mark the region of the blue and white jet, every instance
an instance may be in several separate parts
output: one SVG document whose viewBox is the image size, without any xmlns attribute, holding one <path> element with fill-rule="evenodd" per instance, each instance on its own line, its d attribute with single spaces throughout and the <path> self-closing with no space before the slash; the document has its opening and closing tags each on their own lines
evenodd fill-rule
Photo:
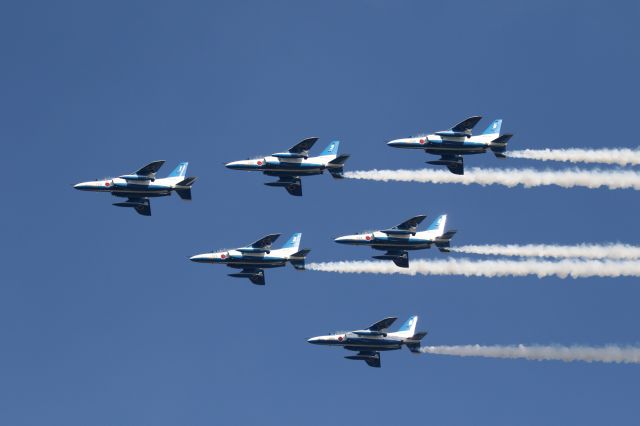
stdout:
<svg viewBox="0 0 640 426">
<path fill-rule="evenodd" d="M 491 150 L 497 158 L 506 158 L 507 143 L 513 135 L 509 134 L 500 135 L 502 119 L 494 120 L 484 131 L 481 135 L 472 136 L 472 128 L 481 120 L 482 116 L 471 116 L 448 130 L 436 132 L 432 134 L 393 140 L 386 144 L 391 147 L 423 150 L 427 153 L 441 156 L 440 160 L 427 161 L 428 164 L 439 165 L 445 165 L 453 174 L 464 175 L 463 155 L 479 154 Z"/>
<path fill-rule="evenodd" d="M 353 360 L 362 360 L 372 367 L 381 368 L 380 351 L 399 350 L 404 344 L 411 352 L 420 353 L 421 341 L 427 334 L 427 332 L 415 332 L 418 316 L 412 316 L 395 332 L 387 332 L 388 328 L 396 321 L 397 317 L 389 317 L 377 322 L 366 329 L 344 332 L 339 332 L 329 335 L 315 337 L 308 339 L 309 343 L 320 345 L 341 346 L 350 351 L 357 351 L 358 354 L 344 357 Z"/>
<path fill-rule="evenodd" d="M 296 233 L 279 249 L 271 249 L 272 244 L 282 234 L 269 234 L 248 246 L 235 249 L 195 255 L 189 258 L 194 262 L 201 263 L 222 264 L 232 268 L 241 269 L 241 272 L 229 274 L 230 277 L 247 278 L 255 285 L 265 285 L 264 269 L 285 266 L 289 261 L 296 270 L 305 270 L 305 258 L 311 250 L 305 249 L 299 250 L 302 233 Z"/>
<path fill-rule="evenodd" d="M 336 238 L 335 242 L 342 244 L 370 246 L 374 249 L 387 251 L 384 255 L 372 256 L 376 259 L 391 260 L 399 267 L 408 268 L 409 264 L 408 250 L 414 250 L 427 249 L 434 245 L 442 252 L 448 252 L 451 239 L 457 231 L 453 230 L 445 231 L 447 215 L 439 215 L 432 224 L 424 231 L 417 232 L 417 227 L 427 216 L 419 215 L 389 229 L 344 236 Z"/>
<path fill-rule="evenodd" d="M 157 178 L 156 174 L 165 161 L 161 160 L 152 162 L 131 174 L 122 175 L 118 177 L 79 183 L 73 186 L 78 190 L 98 192 L 107 192 L 117 197 L 127 198 L 127 201 L 114 203 L 114 206 L 134 208 L 137 213 L 146 216 L 151 216 L 151 206 L 148 198 L 169 196 L 174 190 L 182 200 L 191 200 L 191 188 L 197 177 L 185 177 L 188 163 L 182 161 L 166 178 Z"/>
<path fill-rule="evenodd" d="M 302 196 L 302 190 L 301 177 L 322 174 L 326 170 L 336 179 L 343 178 L 344 164 L 350 155 L 338 155 L 339 141 L 333 141 L 316 157 L 309 157 L 309 151 L 318 139 L 317 136 L 303 140 L 285 152 L 274 153 L 270 156 L 227 163 L 226 167 L 234 170 L 253 171 L 258 171 L 270 176 L 278 177 L 278 181 L 264 183 L 268 186 L 283 187 L 293 196 Z"/>
</svg>

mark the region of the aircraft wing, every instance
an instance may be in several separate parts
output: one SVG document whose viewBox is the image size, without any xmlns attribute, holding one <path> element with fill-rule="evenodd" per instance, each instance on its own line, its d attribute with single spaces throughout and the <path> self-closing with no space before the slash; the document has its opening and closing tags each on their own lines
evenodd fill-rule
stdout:
<svg viewBox="0 0 640 426">
<path fill-rule="evenodd" d="M 260 285 L 265 285 L 265 281 L 264 272 L 262 269 L 243 269 L 241 272 L 229 274 L 228 275 L 232 277 L 243 278 L 248 278 L 253 284 Z"/>
<path fill-rule="evenodd" d="M 381 368 L 380 353 L 375 351 L 361 351 L 356 355 L 345 356 L 346 359 L 357 360 L 362 360 L 366 362 L 369 366 L 377 368 Z"/>
<path fill-rule="evenodd" d="M 470 132 L 481 119 L 481 116 L 472 116 L 457 124 L 451 128 L 451 131 L 456 132 L 465 133 Z"/>
<path fill-rule="evenodd" d="M 308 152 L 319 138 L 315 137 L 310 137 L 312 138 L 307 138 L 303 140 L 289 149 L 288 152 L 294 154 L 302 154 L 306 155 Z"/>
<path fill-rule="evenodd" d="M 418 215 L 401 223 L 398 225 L 388 230 L 381 231 L 389 234 L 398 233 L 406 234 L 409 233 L 415 233 L 417 225 L 419 225 L 426 217 L 426 215 Z"/>
<path fill-rule="evenodd" d="M 161 168 L 165 161 L 163 160 L 159 160 L 148 164 L 137 171 L 136 170 L 135 174 L 141 176 L 146 176 L 153 175 Z"/>
<path fill-rule="evenodd" d="M 281 234 L 277 233 L 278 234 L 270 234 L 256 241 L 250 245 L 250 247 L 260 249 L 269 249 L 274 241 L 276 241 Z"/>
<path fill-rule="evenodd" d="M 388 317 L 373 324 L 367 328 L 368 330 L 375 331 L 383 331 L 388 329 L 397 319 L 397 317 Z"/>
<path fill-rule="evenodd" d="M 132 197 L 127 198 L 127 201 L 114 203 L 113 206 L 124 207 L 129 207 L 134 208 L 137 213 L 141 215 L 147 216 L 151 216 L 151 208 L 149 199 L 145 197 Z"/>
</svg>

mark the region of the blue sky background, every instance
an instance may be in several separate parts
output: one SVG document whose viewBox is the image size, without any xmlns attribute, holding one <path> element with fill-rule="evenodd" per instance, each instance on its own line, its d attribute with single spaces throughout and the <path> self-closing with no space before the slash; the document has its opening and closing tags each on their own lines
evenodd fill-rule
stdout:
<svg viewBox="0 0 640 426">
<path fill-rule="evenodd" d="M 267 233 L 303 231 L 303 246 L 312 249 L 310 260 L 369 259 L 371 250 L 334 244 L 333 237 L 366 229 L 390 226 L 419 213 L 448 213 L 457 244 L 623 242 L 638 244 L 636 191 L 536 189 L 331 180 L 328 176 L 305 178 L 303 199 L 261 184 L 271 178 L 224 169 L 223 162 L 284 150 L 306 136 L 321 136 L 317 149 L 336 138 L 351 156 L 348 169 L 423 168 L 426 155 L 385 147 L 389 139 L 445 128 L 470 115 L 504 119 L 503 131 L 515 133 L 511 148 L 636 146 L 640 61 L 637 2 L 391 1 L 314 2 L 20 1 L 0 4 L 0 137 L 4 161 L 5 191 L 0 208 L 0 423 L 10 425 L 376 424 L 426 422 L 443 425 L 637 424 L 639 366 L 415 356 L 405 350 L 384 354 L 382 370 L 343 359 L 345 351 L 308 345 L 307 337 L 367 325 L 386 316 L 420 315 L 419 328 L 429 330 L 426 344 L 639 344 L 638 279 L 475 278 L 338 275 L 285 268 L 269 271 L 264 289 L 225 275 L 232 270 L 189 263 L 188 255 L 246 244 Z M 199 176 L 191 204 L 174 197 L 154 200 L 151 219 L 111 206 L 112 196 L 75 192 L 72 183 L 130 172 L 155 159 L 166 159 L 165 174 L 179 161 L 190 161 L 189 175 Z M 467 166 L 506 167 L 565 167 L 522 160 L 499 161 L 489 155 L 468 158 Z M 432 250 L 412 258 L 442 256 Z"/>
</svg>

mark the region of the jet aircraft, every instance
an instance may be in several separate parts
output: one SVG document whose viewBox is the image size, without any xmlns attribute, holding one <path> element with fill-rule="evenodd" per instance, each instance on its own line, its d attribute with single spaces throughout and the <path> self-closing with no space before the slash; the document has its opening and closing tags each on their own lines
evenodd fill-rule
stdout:
<svg viewBox="0 0 640 426">
<path fill-rule="evenodd" d="M 439 165 L 445 165 L 453 174 L 464 175 L 464 168 L 463 155 L 478 154 L 491 150 L 497 158 L 506 158 L 505 154 L 508 142 L 513 135 L 509 134 L 500 135 L 502 119 L 494 120 L 484 131 L 481 135 L 472 136 L 472 128 L 481 120 L 482 116 L 471 116 L 448 130 L 436 132 L 428 135 L 392 140 L 386 144 L 391 147 L 423 150 L 427 153 L 442 156 L 439 160 L 426 161 L 428 164 Z"/>
<path fill-rule="evenodd" d="M 339 237 L 334 241 L 343 244 L 369 246 L 377 250 L 387 250 L 384 255 L 372 256 L 376 259 L 391 260 L 399 267 L 408 268 L 409 264 L 408 250 L 428 249 L 434 244 L 442 252 L 448 252 L 451 239 L 456 232 L 456 230 L 444 231 L 447 215 L 439 215 L 432 224 L 424 231 L 418 232 L 417 227 L 427 216 L 419 215 L 389 229 Z"/>
<path fill-rule="evenodd" d="M 372 367 L 381 367 L 380 351 L 396 350 L 401 349 L 405 344 L 411 352 L 420 353 L 421 340 L 428 332 L 415 332 L 418 316 L 412 316 L 395 332 L 387 332 L 388 328 L 396 321 L 397 317 L 389 317 L 377 322 L 366 329 L 346 332 L 339 332 L 329 335 L 315 337 L 308 339 L 309 343 L 321 345 L 341 346 L 350 351 L 357 351 L 358 354 L 344 357 L 353 360 L 362 360 Z"/>
<path fill-rule="evenodd" d="M 272 244 L 282 234 L 269 234 L 248 246 L 230 250 L 224 250 L 217 252 L 201 254 L 190 257 L 190 260 L 199 263 L 223 264 L 232 268 L 241 269 L 241 272 L 229 274 L 230 277 L 247 278 L 255 285 L 265 285 L 264 269 L 285 266 L 289 261 L 296 270 L 305 270 L 305 258 L 311 250 L 305 249 L 299 250 L 302 233 L 296 233 L 279 249 L 271 249 Z"/>
<path fill-rule="evenodd" d="M 185 178 L 188 162 L 180 163 L 166 178 L 157 178 L 156 174 L 165 161 L 161 160 L 152 162 L 131 174 L 122 175 L 118 177 L 79 183 L 73 186 L 78 190 L 100 192 L 108 192 L 117 197 L 127 198 L 126 201 L 114 203 L 115 206 L 134 208 L 137 213 L 146 216 L 151 216 L 150 197 L 156 197 L 169 196 L 174 190 L 182 200 L 191 200 L 191 188 L 197 177 Z"/>
<path fill-rule="evenodd" d="M 266 157 L 227 163 L 226 167 L 234 170 L 253 171 L 259 171 L 269 176 L 279 177 L 277 181 L 264 183 L 268 186 L 283 187 L 293 196 L 302 196 L 302 189 L 301 176 L 320 175 L 326 170 L 336 179 L 343 179 L 343 166 L 350 155 L 338 155 L 339 141 L 333 141 L 316 157 L 309 157 L 309 151 L 319 138 L 313 137 L 303 140 L 285 152 L 276 153 Z"/>
</svg>

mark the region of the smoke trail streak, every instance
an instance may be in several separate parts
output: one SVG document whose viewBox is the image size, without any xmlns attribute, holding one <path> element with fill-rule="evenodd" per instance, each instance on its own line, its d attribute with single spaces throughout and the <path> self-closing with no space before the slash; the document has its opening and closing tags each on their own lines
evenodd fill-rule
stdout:
<svg viewBox="0 0 640 426">
<path fill-rule="evenodd" d="M 455 252 L 471 254 L 531 257 L 570 258 L 601 259 L 610 259 L 625 260 L 640 259 L 640 246 L 616 243 L 610 243 L 602 245 L 590 244 L 568 245 L 547 245 L 539 244 L 517 245 L 513 244 L 505 245 L 470 245 L 451 247 L 450 251 Z"/>
<path fill-rule="evenodd" d="M 501 346 L 461 345 L 459 346 L 427 346 L 421 348 L 421 352 L 426 354 L 449 355 L 467 357 L 505 358 L 541 361 L 557 361 L 572 362 L 576 361 L 612 363 L 631 363 L 636 364 L 640 363 L 640 347 L 623 347 L 611 345 L 603 347 L 571 346 L 543 346 L 535 345 L 529 346 L 519 345 Z"/>
<path fill-rule="evenodd" d="M 489 185 L 500 185 L 511 187 L 522 185 L 526 188 L 553 185 L 565 188 L 582 187 L 593 189 L 604 187 L 610 189 L 631 189 L 640 190 L 640 174 L 630 170 L 614 170 L 610 171 L 595 169 L 591 170 L 577 169 L 553 170 L 519 169 L 493 169 L 471 168 L 462 175 L 455 175 L 446 170 L 427 169 L 413 170 L 367 170 L 346 172 L 345 177 L 351 179 L 358 179 L 380 181 L 394 181 L 432 183 L 436 184 L 457 183 L 466 185 L 477 184 L 484 186 Z"/>
<path fill-rule="evenodd" d="M 315 263 L 308 264 L 307 269 L 316 271 L 342 273 L 398 274 L 407 275 L 448 275 L 484 277 L 520 277 L 533 275 L 539 278 L 554 276 L 561 278 L 616 277 L 640 277 L 640 262 L 634 261 L 594 260 L 573 260 L 547 261 L 526 259 L 522 260 L 494 260 L 478 261 L 466 259 L 428 260 L 412 260 L 409 268 L 401 268 L 396 266 L 391 262 L 367 261 L 346 261 Z"/>
<path fill-rule="evenodd" d="M 539 150 L 529 149 L 514 151 L 510 151 L 506 153 L 510 158 L 529 159 L 547 161 L 556 161 L 576 163 L 590 163 L 613 164 L 623 166 L 640 164 L 640 150 L 625 148 L 601 149 L 583 149 L 572 148 L 568 149 L 545 149 Z"/>
</svg>

